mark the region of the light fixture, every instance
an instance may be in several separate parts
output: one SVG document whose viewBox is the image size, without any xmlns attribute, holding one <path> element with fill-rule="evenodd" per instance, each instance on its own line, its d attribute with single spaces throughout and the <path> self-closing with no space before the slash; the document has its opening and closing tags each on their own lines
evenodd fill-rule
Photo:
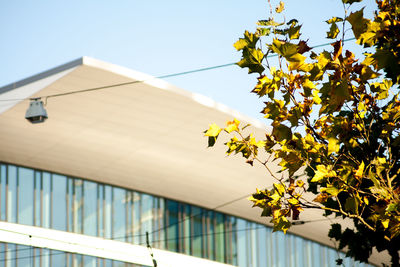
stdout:
<svg viewBox="0 0 400 267">
<path fill-rule="evenodd" d="M 40 100 L 40 98 L 32 98 L 28 109 L 26 112 L 25 118 L 32 123 L 41 123 L 45 121 L 48 118 L 47 113 L 43 106 L 43 101 Z"/>
</svg>

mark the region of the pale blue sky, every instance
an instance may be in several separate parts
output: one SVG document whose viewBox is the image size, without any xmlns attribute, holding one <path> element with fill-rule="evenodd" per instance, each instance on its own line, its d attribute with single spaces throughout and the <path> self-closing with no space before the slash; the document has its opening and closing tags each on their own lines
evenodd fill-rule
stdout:
<svg viewBox="0 0 400 267">
<path fill-rule="evenodd" d="M 156 76 L 239 61 L 241 55 L 231 46 L 242 34 L 245 29 L 254 30 L 256 20 L 268 18 L 269 9 L 267 0 L 211 0 L 195 1 L 173 0 L 148 0 L 144 1 L 130 0 L 107 1 L 103 0 L 75 0 L 65 1 L 43 0 L 0 0 L 0 87 L 38 73 L 83 56 L 89 56 Z M 254 95 L 249 93 L 255 85 L 255 77 L 236 66 L 167 79 L 165 80 L 186 90 L 203 94 L 253 117 L 262 118 L 259 113 L 263 103 Z M 343 16 L 343 8 L 340 0 L 285 0 L 287 10 L 285 14 L 287 19 L 296 18 L 303 24 L 303 38 L 309 39 L 309 45 L 315 45 L 328 42 L 324 37 L 328 26 L 324 21 L 333 16 Z M 374 0 L 365 0 L 353 10 L 366 5 L 365 13 L 371 15 L 374 4 Z M 271 0 L 275 7 L 279 1 Z M 345 37 L 352 37 L 350 30 Z"/>
</svg>

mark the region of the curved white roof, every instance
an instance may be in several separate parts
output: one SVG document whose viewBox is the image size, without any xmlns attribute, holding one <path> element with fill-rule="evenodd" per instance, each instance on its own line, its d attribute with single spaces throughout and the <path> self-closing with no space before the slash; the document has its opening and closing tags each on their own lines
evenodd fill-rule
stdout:
<svg viewBox="0 0 400 267">
<path fill-rule="evenodd" d="M 268 219 L 260 217 L 260 210 L 256 208 L 252 209 L 247 197 L 258 188 L 270 187 L 274 181 L 261 166 L 250 167 L 240 156 L 226 157 L 222 139 L 215 148 L 207 149 L 207 141 L 203 133 L 210 123 L 216 122 L 221 125 L 234 117 L 256 126 L 249 129 L 262 137 L 266 126 L 206 97 L 185 91 L 161 80 L 135 71 L 87 57 L 79 59 L 13 84 L 0 88 L 0 161 L 56 172 L 124 187 L 189 203 L 212 209 L 232 200 L 241 199 L 219 208 L 217 210 L 261 223 L 268 224 Z M 137 83 L 84 93 L 67 95 L 48 99 L 46 107 L 49 118 L 44 124 L 29 124 L 24 117 L 29 101 L 1 101 L 7 99 L 16 99 L 43 96 L 122 83 L 142 80 L 146 82 Z M 326 236 L 331 220 L 321 220 L 321 213 L 317 211 L 303 213 L 301 219 L 305 221 L 316 221 L 292 227 L 291 232 L 330 246 L 335 244 Z M 372 261 L 379 264 L 382 259 L 376 254 Z M 277 171 L 276 166 L 271 165 L 272 170 Z"/>
</svg>

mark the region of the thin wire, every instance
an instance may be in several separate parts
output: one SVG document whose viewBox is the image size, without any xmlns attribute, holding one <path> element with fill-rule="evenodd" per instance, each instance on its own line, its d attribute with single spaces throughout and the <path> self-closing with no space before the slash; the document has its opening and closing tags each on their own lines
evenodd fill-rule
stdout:
<svg viewBox="0 0 400 267">
<path fill-rule="evenodd" d="M 181 72 L 154 77 L 150 79 L 142 80 L 138 80 L 130 82 L 121 83 L 104 86 L 85 89 L 72 91 L 56 94 L 40 96 L 35 98 L 47 98 L 64 96 L 73 94 L 89 92 L 93 91 L 100 90 L 128 85 L 139 83 L 143 83 L 155 79 L 162 79 L 179 76 L 200 72 L 217 69 L 235 65 L 236 63 L 225 63 L 227 64 L 218 65 Z M 1 99 L 0 101 L 21 101 L 26 100 L 31 98 L 22 98 L 18 99 Z M 326 43 L 313 46 L 312 49 L 329 45 L 333 44 L 331 43 Z M 278 54 L 270 54 L 266 58 L 276 57 Z M 343 42 L 351 41 L 356 39 L 354 38 L 350 38 L 348 39 L 344 39 Z"/>
</svg>

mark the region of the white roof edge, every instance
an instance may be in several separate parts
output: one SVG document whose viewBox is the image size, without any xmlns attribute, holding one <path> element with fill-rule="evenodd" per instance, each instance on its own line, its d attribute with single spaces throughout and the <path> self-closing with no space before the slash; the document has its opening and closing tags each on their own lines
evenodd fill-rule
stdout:
<svg viewBox="0 0 400 267">
<path fill-rule="evenodd" d="M 269 127 L 259 120 L 245 115 L 236 110 L 232 109 L 221 103 L 219 103 L 208 97 L 197 93 L 192 93 L 177 87 L 163 80 L 156 77 L 114 64 L 102 61 L 91 57 L 84 56 L 48 70 L 13 83 L 0 87 L 0 95 L 7 92 L 43 79 L 53 75 L 81 65 L 85 65 L 101 69 L 123 76 L 136 80 L 140 80 L 147 84 L 157 88 L 169 91 L 187 97 L 200 104 L 217 110 L 226 114 L 231 115 L 239 120 L 243 120 L 258 128 L 265 129 Z"/>
</svg>

